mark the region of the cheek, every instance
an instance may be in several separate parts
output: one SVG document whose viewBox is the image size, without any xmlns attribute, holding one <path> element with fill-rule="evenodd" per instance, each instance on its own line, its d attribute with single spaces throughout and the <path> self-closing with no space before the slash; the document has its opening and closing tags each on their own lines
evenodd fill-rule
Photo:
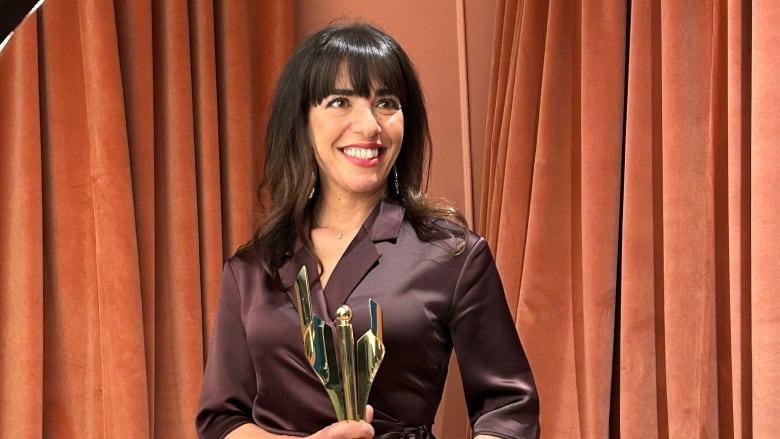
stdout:
<svg viewBox="0 0 780 439">
<path fill-rule="evenodd" d="M 328 149 L 328 145 L 332 142 L 334 136 L 332 127 L 329 127 L 328 124 L 316 123 L 310 124 L 309 135 L 309 141 L 316 155 Z"/>
<path fill-rule="evenodd" d="M 400 141 L 403 139 L 404 131 L 404 122 L 403 115 L 399 115 L 389 118 L 384 124 L 383 129 L 385 133 L 395 141 L 397 141 L 400 145 Z"/>
<path fill-rule="evenodd" d="M 313 152 L 315 158 L 318 164 L 320 162 L 320 158 L 318 149 L 318 137 L 314 128 L 312 124 L 309 124 L 308 135 L 309 144 Z"/>
<path fill-rule="evenodd" d="M 322 126 L 319 125 L 310 121 L 308 132 L 308 138 L 310 147 L 317 167 L 321 169 L 323 165 L 323 155 L 327 149 L 327 144 L 326 133 L 322 131 Z"/>
<path fill-rule="evenodd" d="M 310 120 L 309 129 L 309 137 L 313 146 L 324 151 L 331 148 L 338 140 L 342 138 L 349 129 L 349 125 L 348 120 L 341 118 L 330 118 L 326 119 L 322 118 L 315 120 Z"/>
<path fill-rule="evenodd" d="M 399 142 L 403 139 L 404 133 L 404 126 L 405 128 L 403 113 L 400 113 L 398 117 L 397 122 Z"/>
</svg>

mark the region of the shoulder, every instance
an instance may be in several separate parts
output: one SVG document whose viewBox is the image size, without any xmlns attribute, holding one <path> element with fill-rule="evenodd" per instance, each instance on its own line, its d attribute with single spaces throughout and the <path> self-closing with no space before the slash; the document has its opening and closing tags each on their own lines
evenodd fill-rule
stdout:
<svg viewBox="0 0 780 439">
<path fill-rule="evenodd" d="M 462 225 L 448 219 L 440 218 L 428 222 L 429 227 L 440 232 L 431 242 L 446 241 L 450 244 L 460 245 L 467 251 L 472 248 L 484 239 L 466 225 Z"/>
<path fill-rule="evenodd" d="M 403 233 L 406 237 L 405 242 L 411 241 L 435 254 L 441 253 L 452 261 L 463 261 L 471 255 L 486 253 L 490 258 L 490 252 L 486 240 L 474 231 L 448 219 L 437 219 L 427 222 L 425 229 L 427 233 L 421 234 L 410 222 L 405 219 L 402 227 Z"/>
<path fill-rule="evenodd" d="M 231 281 L 242 291 L 250 287 L 265 283 L 267 275 L 260 263 L 256 258 L 237 252 L 224 263 L 223 272 L 223 283 Z"/>
<path fill-rule="evenodd" d="M 252 271 L 258 269 L 262 269 L 261 266 L 256 257 L 241 251 L 238 251 L 226 260 L 224 264 L 226 269 L 229 269 L 235 272 L 239 272 Z"/>
</svg>

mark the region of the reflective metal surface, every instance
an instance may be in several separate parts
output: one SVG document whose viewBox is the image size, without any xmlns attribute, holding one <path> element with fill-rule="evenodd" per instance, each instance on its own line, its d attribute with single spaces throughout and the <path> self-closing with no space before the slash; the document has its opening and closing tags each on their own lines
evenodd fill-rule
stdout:
<svg viewBox="0 0 780 439">
<path fill-rule="evenodd" d="M 322 383 L 331 401 L 339 421 L 365 419 L 365 409 L 372 384 L 386 351 L 382 339 L 382 308 L 375 302 L 369 299 L 370 327 L 355 343 L 352 322 L 352 310 L 346 304 L 338 308 L 336 319 L 336 339 L 331 327 L 311 311 L 311 299 L 307 271 L 304 265 L 297 275 L 295 287 L 299 303 L 298 309 L 305 356 Z"/>
</svg>

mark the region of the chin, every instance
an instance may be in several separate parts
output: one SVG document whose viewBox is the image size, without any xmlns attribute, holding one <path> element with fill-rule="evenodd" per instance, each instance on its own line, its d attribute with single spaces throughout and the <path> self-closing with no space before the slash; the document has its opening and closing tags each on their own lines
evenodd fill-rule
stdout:
<svg viewBox="0 0 780 439">
<path fill-rule="evenodd" d="M 375 185 L 357 186 L 353 187 L 350 191 L 356 194 L 367 195 L 377 194 L 384 193 L 385 185 L 379 185 L 373 184 Z"/>
<path fill-rule="evenodd" d="M 387 181 L 378 182 L 374 179 L 355 179 L 351 181 L 345 181 L 344 188 L 349 191 L 355 193 L 366 194 L 370 193 L 384 190 Z"/>
</svg>

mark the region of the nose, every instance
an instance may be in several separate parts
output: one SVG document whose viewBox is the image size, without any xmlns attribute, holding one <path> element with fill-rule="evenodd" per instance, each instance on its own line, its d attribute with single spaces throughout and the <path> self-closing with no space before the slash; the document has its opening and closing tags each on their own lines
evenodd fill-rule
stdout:
<svg viewBox="0 0 780 439">
<path fill-rule="evenodd" d="M 354 112 L 354 118 L 352 122 L 353 130 L 364 135 L 367 138 L 374 138 L 382 131 L 381 127 L 371 105 L 360 105 L 355 107 Z"/>
</svg>

